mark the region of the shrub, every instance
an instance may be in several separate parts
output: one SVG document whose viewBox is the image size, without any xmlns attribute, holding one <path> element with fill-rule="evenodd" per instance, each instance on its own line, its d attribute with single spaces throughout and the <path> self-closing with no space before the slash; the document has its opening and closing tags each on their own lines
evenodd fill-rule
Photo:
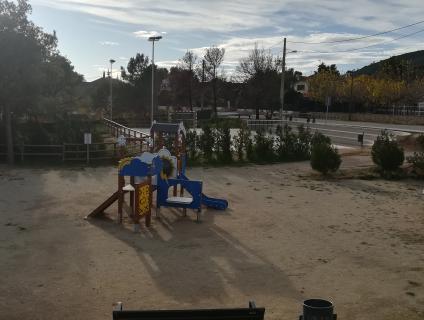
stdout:
<svg viewBox="0 0 424 320">
<path fill-rule="evenodd" d="M 398 145 L 397 141 L 392 138 L 394 137 L 387 132 L 388 131 L 383 130 L 374 143 L 371 152 L 373 161 L 379 168 L 384 173 L 388 172 L 392 172 L 398 169 L 403 163 L 405 158 L 403 149 Z"/>
<path fill-rule="evenodd" d="M 216 144 L 215 150 L 217 151 L 217 159 L 221 162 L 225 163 L 229 163 L 232 162 L 231 141 L 230 127 L 225 123 L 221 124 L 217 129 L 215 142 Z"/>
<path fill-rule="evenodd" d="M 412 165 L 413 170 L 417 176 L 423 178 L 424 176 L 424 152 L 414 152 L 414 155 L 407 158 L 408 163 L 411 163 Z"/>
<path fill-rule="evenodd" d="M 237 136 L 234 137 L 234 147 L 237 154 L 237 160 L 241 162 L 245 161 L 245 151 L 247 157 L 247 147 L 250 140 L 250 131 L 244 123 L 239 130 Z"/>
<path fill-rule="evenodd" d="M 340 166 L 341 162 L 341 158 L 336 148 L 335 148 L 329 144 L 325 143 L 318 143 L 313 145 L 311 153 L 311 167 L 315 170 L 320 172 L 325 175 L 329 172 L 334 172 L 338 170 Z"/>
<path fill-rule="evenodd" d="M 274 145 L 274 140 L 273 136 L 268 136 L 261 131 L 258 131 L 255 137 L 254 152 L 255 156 L 254 154 L 255 161 L 260 162 L 271 162 L 275 160 Z"/>
<path fill-rule="evenodd" d="M 298 160 L 306 160 L 310 159 L 311 155 L 311 143 L 312 135 L 309 128 L 305 128 L 303 125 L 299 125 L 301 126 L 298 126 L 298 131 L 297 140 L 295 146 L 295 159 Z"/>
<path fill-rule="evenodd" d="M 199 140 L 200 149 L 204 160 L 208 162 L 212 161 L 213 159 L 213 149 L 215 145 L 215 139 L 216 141 L 215 135 L 214 128 L 213 130 L 210 126 L 206 126 L 204 127 L 203 128 L 203 132 Z"/>
<path fill-rule="evenodd" d="M 277 156 L 279 161 L 294 160 L 295 158 L 295 152 L 297 140 L 297 137 L 295 133 L 293 133 L 291 127 L 286 124 L 285 123 L 285 127 L 277 126 L 276 130 L 277 138 Z"/>
<path fill-rule="evenodd" d="M 326 136 L 323 134 L 319 132 L 315 132 L 312 137 L 311 140 L 311 146 L 313 147 L 314 145 L 321 144 L 325 144 L 330 145 L 332 144 L 331 139 L 330 137 Z"/>
<path fill-rule="evenodd" d="M 424 150 L 424 134 L 420 134 L 417 138 L 417 142 L 418 146 L 422 149 L 420 150 Z"/>
<path fill-rule="evenodd" d="M 187 130 L 186 140 L 187 158 L 188 163 L 195 163 L 198 159 L 199 154 L 198 153 L 198 138 L 196 130 L 189 130 L 188 132 Z"/>
<path fill-rule="evenodd" d="M 246 144 L 246 157 L 248 161 L 255 161 L 255 155 L 254 144 L 251 138 L 249 137 Z"/>
</svg>

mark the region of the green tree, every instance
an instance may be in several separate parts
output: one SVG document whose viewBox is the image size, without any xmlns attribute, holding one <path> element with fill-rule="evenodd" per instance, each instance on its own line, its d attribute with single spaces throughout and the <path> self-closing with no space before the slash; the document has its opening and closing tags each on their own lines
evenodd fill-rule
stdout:
<svg viewBox="0 0 424 320">
<path fill-rule="evenodd" d="M 63 95 L 63 82 L 56 85 L 51 83 L 60 79 L 67 83 L 66 75 L 62 80 L 60 74 L 69 66 L 69 62 L 59 55 L 57 49 L 57 39 L 55 33 L 51 34 L 45 32 L 27 18 L 31 11 L 31 7 L 26 0 L 10 1 L 0 0 L 0 57 L 2 68 L 0 78 L 0 107 L 3 111 L 6 131 L 7 152 L 8 163 L 14 164 L 13 147 L 12 113 L 16 115 L 36 109 L 39 104 L 41 95 L 58 98 L 63 102 L 69 99 L 69 95 Z M 74 74 L 68 69 L 67 75 Z M 77 83 L 78 79 L 73 78 L 71 82 L 75 80 Z M 48 76 L 53 75 L 53 79 Z"/>
<path fill-rule="evenodd" d="M 149 62 L 149 58 L 143 54 L 137 53 L 135 57 L 131 57 L 127 65 L 127 68 L 121 67 L 121 75 L 123 79 L 127 81 L 132 85 L 131 89 L 134 100 L 134 108 L 138 111 L 142 109 L 150 111 L 151 99 L 151 78 L 152 66 Z M 154 69 L 155 71 L 155 82 L 154 86 L 155 90 L 154 99 L 156 99 L 160 90 L 162 82 L 167 76 L 168 72 L 166 68 L 159 68 L 155 65 Z M 158 106 L 156 102 L 154 106 Z"/>
</svg>

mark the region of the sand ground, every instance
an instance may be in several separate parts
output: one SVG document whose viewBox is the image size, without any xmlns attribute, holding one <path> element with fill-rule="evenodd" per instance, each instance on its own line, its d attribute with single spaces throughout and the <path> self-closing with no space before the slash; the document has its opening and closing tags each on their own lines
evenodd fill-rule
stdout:
<svg viewBox="0 0 424 320">
<path fill-rule="evenodd" d="M 205 210 L 202 223 L 196 223 L 194 212 L 185 217 L 178 210 L 162 209 L 162 219 L 153 219 L 152 227 L 147 230 L 143 225 L 139 234 L 133 233 L 130 225 L 120 226 L 109 220 L 84 221 L 84 217 L 116 189 L 116 169 L 112 167 L 57 169 L 9 169 L 5 166 L 0 168 L 0 319 L 110 319 L 113 302 L 122 301 L 127 309 L 243 307 L 251 300 L 266 308 L 266 319 L 298 319 L 303 299 L 314 297 L 326 298 L 333 301 L 340 319 L 424 319 L 424 181 L 344 180 L 323 180 L 311 177 L 307 162 L 260 166 L 188 169 L 190 178 L 203 180 L 205 194 L 227 198 L 231 207 L 225 212 Z M 345 166 L 362 164 L 360 157 L 345 160 Z M 106 211 L 111 218 L 116 217 L 116 205 Z"/>
</svg>

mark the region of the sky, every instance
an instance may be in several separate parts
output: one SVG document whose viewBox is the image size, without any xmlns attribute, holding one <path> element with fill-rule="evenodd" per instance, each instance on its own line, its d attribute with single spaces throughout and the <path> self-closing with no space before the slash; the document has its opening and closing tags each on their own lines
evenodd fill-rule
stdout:
<svg viewBox="0 0 424 320">
<path fill-rule="evenodd" d="M 394 32 L 358 40 L 332 43 L 322 43 L 344 40 L 373 34 L 419 22 L 424 19 L 424 6 L 421 0 L 361 0 L 351 1 L 329 0 L 216 0 L 158 0 L 154 1 L 132 0 L 30 0 L 33 10 L 31 19 L 48 32 L 57 31 L 60 52 L 72 62 L 77 72 L 82 73 L 87 81 L 92 81 L 102 76 L 103 71 L 108 69 L 110 58 L 116 60 L 113 69 L 114 76 L 118 75 L 120 66 L 126 66 L 129 59 L 139 52 L 151 56 L 152 44 L 146 39 L 152 35 L 162 35 L 162 39 L 155 44 L 155 64 L 168 68 L 177 64 L 187 50 L 192 50 L 201 58 L 206 47 L 217 46 L 226 50 L 223 65 L 223 74 L 231 78 L 241 58 L 247 56 L 256 44 L 276 55 L 282 55 L 283 37 L 287 37 L 287 68 L 293 68 L 307 75 L 311 74 L 321 62 L 337 65 L 342 73 L 399 54 L 424 49 L 424 22 Z M 308 42 L 313 44 L 298 43 Z"/>
</svg>

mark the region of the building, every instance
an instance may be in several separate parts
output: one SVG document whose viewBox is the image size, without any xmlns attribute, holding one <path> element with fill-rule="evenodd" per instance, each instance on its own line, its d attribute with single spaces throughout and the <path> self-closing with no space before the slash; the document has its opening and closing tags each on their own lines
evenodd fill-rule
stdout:
<svg viewBox="0 0 424 320">
<path fill-rule="evenodd" d="M 294 86 L 294 90 L 297 92 L 301 93 L 301 94 L 305 95 L 307 94 L 309 90 L 309 85 L 305 78 L 304 80 L 300 80 L 296 82 L 295 82 Z"/>
</svg>

